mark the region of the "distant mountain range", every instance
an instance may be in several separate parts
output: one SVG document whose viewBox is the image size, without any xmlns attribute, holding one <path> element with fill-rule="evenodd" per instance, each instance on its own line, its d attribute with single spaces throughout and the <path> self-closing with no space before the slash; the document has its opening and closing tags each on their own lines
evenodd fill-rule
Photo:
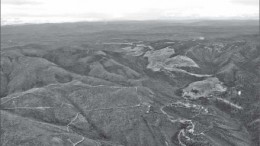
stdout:
<svg viewBox="0 0 260 146">
<path fill-rule="evenodd" d="M 142 23 L 142 20 L 107 20 L 91 18 L 86 19 L 84 18 L 71 19 L 63 18 L 54 18 L 44 19 L 26 18 L 1 18 L 1 26 L 10 25 L 15 25 L 34 24 L 53 23 L 61 23 L 80 22 L 102 22 L 125 21 L 125 22 L 132 21 L 141 21 Z M 215 18 L 197 18 L 199 19 L 192 17 L 188 18 L 171 18 L 148 20 L 143 20 L 146 21 L 172 21 L 172 22 L 176 21 L 176 23 L 185 23 L 207 21 L 212 21 L 217 20 L 215 21 L 227 20 L 225 21 L 229 20 L 248 21 L 248 20 L 259 21 L 259 17 L 258 16 L 256 17 L 236 17 L 238 18 L 233 17 L 229 18 L 221 18 L 223 17 Z"/>
</svg>

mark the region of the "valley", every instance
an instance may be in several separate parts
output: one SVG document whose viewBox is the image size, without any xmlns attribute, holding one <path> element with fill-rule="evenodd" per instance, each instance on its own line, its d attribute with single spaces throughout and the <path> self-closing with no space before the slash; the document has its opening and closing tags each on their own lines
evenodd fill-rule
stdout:
<svg viewBox="0 0 260 146">
<path fill-rule="evenodd" d="M 214 23 L 210 22 L 191 23 L 127 22 L 115 22 L 107 24 L 78 23 L 25 25 L 17 26 L 3 26 L 1 34 L 1 104 L 1 141 L 4 146 L 28 145 L 43 146 L 47 145 L 76 146 L 232 146 L 258 146 L 260 142 L 260 65 L 259 24 L 250 22 L 231 22 Z"/>
</svg>

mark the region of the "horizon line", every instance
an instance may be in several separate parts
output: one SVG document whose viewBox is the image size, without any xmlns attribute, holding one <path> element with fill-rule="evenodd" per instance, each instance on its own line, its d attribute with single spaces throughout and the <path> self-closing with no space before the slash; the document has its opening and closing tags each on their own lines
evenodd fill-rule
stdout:
<svg viewBox="0 0 260 146">
<path fill-rule="evenodd" d="M 229 18 L 190 18 L 186 18 L 168 19 L 149 19 L 145 20 L 135 19 L 125 19 L 121 20 L 117 19 L 111 20 L 113 19 L 101 20 L 88 20 L 62 21 L 53 22 L 45 20 L 44 21 L 32 22 L 14 22 L 3 24 L 3 21 L 6 21 L 1 19 L 1 27 L 4 26 L 30 25 L 34 25 L 49 24 L 55 24 L 74 23 L 98 23 L 121 22 L 192 22 L 211 21 L 258 21 L 259 23 L 260 19 L 259 17 L 255 18 L 243 18 L 239 17 L 233 18 L 235 17 L 231 17 Z"/>
</svg>

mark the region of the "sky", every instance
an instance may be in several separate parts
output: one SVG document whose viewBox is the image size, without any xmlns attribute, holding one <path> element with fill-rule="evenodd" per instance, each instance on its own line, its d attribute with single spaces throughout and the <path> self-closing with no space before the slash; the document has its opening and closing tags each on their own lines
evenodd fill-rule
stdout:
<svg viewBox="0 0 260 146">
<path fill-rule="evenodd" d="M 195 19 L 259 19 L 259 0 L 1 0 L 1 23 L 24 23 L 59 22 L 89 21 L 100 21 L 123 20 L 172 20 Z"/>
</svg>

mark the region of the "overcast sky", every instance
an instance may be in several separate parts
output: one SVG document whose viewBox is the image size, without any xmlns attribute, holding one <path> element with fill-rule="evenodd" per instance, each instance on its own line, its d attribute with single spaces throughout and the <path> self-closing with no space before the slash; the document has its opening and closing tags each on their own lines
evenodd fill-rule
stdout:
<svg viewBox="0 0 260 146">
<path fill-rule="evenodd" d="M 225 19 L 229 18 L 246 19 L 257 19 L 259 16 L 259 0 L 1 0 L 1 21 L 23 21 L 34 22 L 47 21 L 51 22 L 60 21 L 82 21 L 105 20 L 147 20 L 170 19 L 203 19 L 207 18 L 216 19 Z"/>
</svg>

